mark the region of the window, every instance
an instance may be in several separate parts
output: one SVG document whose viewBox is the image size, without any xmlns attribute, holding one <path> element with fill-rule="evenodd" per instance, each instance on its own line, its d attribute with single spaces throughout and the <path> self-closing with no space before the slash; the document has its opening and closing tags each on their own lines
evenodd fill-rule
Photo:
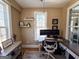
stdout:
<svg viewBox="0 0 79 59">
<path fill-rule="evenodd" d="M 79 6 L 77 6 L 75 7 L 70 10 L 70 14 L 68 26 L 68 39 L 71 41 L 76 43 L 79 42 Z"/>
<path fill-rule="evenodd" d="M 45 39 L 46 35 L 44 35 L 40 36 L 40 30 L 42 29 L 46 29 L 47 27 L 47 13 L 45 12 L 35 12 L 35 20 L 36 18 L 35 22 L 36 21 L 35 25 L 36 23 L 35 32 L 35 40 L 38 41 L 43 41 Z"/>
<path fill-rule="evenodd" d="M 9 13 L 9 6 L 7 4 L 0 0 L 0 45 L 1 47 L 1 43 L 4 41 L 6 41 L 6 40 L 11 38 L 10 34 L 11 36 L 10 26 Z"/>
</svg>

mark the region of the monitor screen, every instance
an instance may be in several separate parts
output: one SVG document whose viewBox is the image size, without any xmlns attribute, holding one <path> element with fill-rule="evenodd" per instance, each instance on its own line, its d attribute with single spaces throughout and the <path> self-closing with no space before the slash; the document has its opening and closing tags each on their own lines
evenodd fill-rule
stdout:
<svg viewBox="0 0 79 59">
<path fill-rule="evenodd" d="M 56 30 L 40 30 L 40 35 L 59 35 L 59 30 L 58 29 Z"/>
</svg>

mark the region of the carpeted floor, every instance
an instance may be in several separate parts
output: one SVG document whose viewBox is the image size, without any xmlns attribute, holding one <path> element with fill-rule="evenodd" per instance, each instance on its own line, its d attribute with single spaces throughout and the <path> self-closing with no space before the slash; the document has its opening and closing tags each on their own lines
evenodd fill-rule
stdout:
<svg viewBox="0 0 79 59">
<path fill-rule="evenodd" d="M 31 51 L 29 52 L 25 52 L 23 56 L 23 59 L 46 59 L 47 57 L 47 55 L 43 55 L 42 56 L 43 52 L 35 51 Z M 55 55 L 53 56 L 57 59 L 66 59 L 65 56 L 61 55 Z M 52 59 L 50 56 L 49 59 Z"/>
</svg>

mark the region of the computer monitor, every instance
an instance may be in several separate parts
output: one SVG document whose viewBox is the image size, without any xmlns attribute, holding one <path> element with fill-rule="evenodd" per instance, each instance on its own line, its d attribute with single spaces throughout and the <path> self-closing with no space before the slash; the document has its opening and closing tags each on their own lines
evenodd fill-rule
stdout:
<svg viewBox="0 0 79 59">
<path fill-rule="evenodd" d="M 58 29 L 56 30 L 40 30 L 40 35 L 59 35 L 59 30 Z"/>
</svg>

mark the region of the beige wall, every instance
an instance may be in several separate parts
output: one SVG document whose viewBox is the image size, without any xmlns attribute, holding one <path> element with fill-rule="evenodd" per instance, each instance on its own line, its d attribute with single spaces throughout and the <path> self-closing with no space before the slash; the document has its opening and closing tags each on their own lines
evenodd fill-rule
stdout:
<svg viewBox="0 0 79 59">
<path fill-rule="evenodd" d="M 58 25 L 61 32 L 61 36 L 63 34 L 63 30 L 61 28 L 62 27 L 62 21 L 64 20 L 62 19 L 62 9 L 61 8 L 45 8 L 45 11 L 47 11 L 47 27 L 51 29 L 52 28 L 52 20 L 53 18 L 58 18 L 59 19 L 59 25 Z M 34 26 L 32 26 L 33 27 L 30 31 L 27 28 L 21 28 L 22 31 L 22 38 L 23 38 L 23 41 L 24 43 L 30 43 L 34 41 Z M 26 17 L 34 17 L 34 13 L 35 11 L 42 11 L 41 10 L 37 8 L 35 9 L 35 8 L 27 8 L 27 9 L 23 9 L 22 13 L 21 13 L 21 20 L 23 20 L 24 18 L 26 18 Z M 27 39 L 31 37 L 33 37 L 31 39 Z M 35 19 L 34 19 L 35 20 Z M 27 34 L 28 33 L 28 34 Z M 29 35 L 30 34 L 30 35 Z M 28 35 L 29 35 L 29 36 Z"/>
<path fill-rule="evenodd" d="M 65 38 L 66 30 L 66 26 L 67 22 L 66 24 L 67 20 L 67 8 L 77 1 L 78 0 L 71 0 L 65 7 L 61 8 L 49 8 L 45 9 L 47 12 L 48 16 L 47 23 L 47 27 L 50 28 L 52 27 L 52 19 L 56 17 L 59 19 L 59 27 L 61 35 L 62 36 Z M 33 17 L 34 10 L 35 11 L 39 11 L 39 9 L 35 9 L 31 8 L 33 9 L 27 8 L 29 9 L 23 9 L 22 13 L 21 14 L 22 19 L 20 20 L 22 20 L 26 17 L 30 17 L 28 16 Z M 27 38 L 25 37 L 29 34 L 25 35 L 26 32 L 27 34 L 27 31 L 23 31 L 23 28 L 22 30 L 22 35 L 24 36 L 22 36 L 25 43 L 27 43 L 27 41 L 30 42 L 32 42 L 30 38 L 30 40 Z M 30 33 L 33 37 L 34 33 L 34 32 L 30 32 Z M 28 37 L 29 37 L 29 36 L 28 35 Z M 30 35 L 30 37 L 31 37 L 31 36 Z M 33 40 L 34 42 L 34 39 Z"/>
<path fill-rule="evenodd" d="M 21 35 L 19 25 L 20 16 L 20 12 L 18 12 L 15 8 L 11 7 L 12 20 L 12 28 L 13 34 L 16 34 L 16 38 L 17 40 L 21 40 L 21 36 L 20 33 Z"/>
<path fill-rule="evenodd" d="M 53 18 L 58 18 L 59 19 L 59 26 L 60 26 L 61 23 L 60 22 L 62 21 L 62 9 L 61 8 L 47 8 L 45 10 L 47 12 L 47 18 L 49 18 L 47 19 L 47 26 L 48 28 L 51 28 L 52 25 L 52 20 Z M 35 8 L 27 8 L 27 9 L 23 9 L 22 13 L 21 13 L 21 20 L 23 20 L 24 18 L 26 18 L 26 17 L 34 17 L 34 13 L 35 11 L 42 11 L 41 10 L 37 8 L 36 10 Z M 60 27 L 59 27 L 60 28 Z"/>
<path fill-rule="evenodd" d="M 12 6 L 17 9 L 17 10 L 21 12 L 21 8 L 22 9 L 17 3 L 15 0 L 2 0 L 5 2 L 11 6 Z"/>
<path fill-rule="evenodd" d="M 21 8 L 14 0 L 2 0 L 5 2 L 10 6 L 11 6 L 11 14 L 12 26 L 12 33 L 15 34 L 16 34 L 16 38 L 17 40 L 21 40 L 21 35 L 20 37 L 21 32 L 20 34 L 19 22 L 20 18 Z"/>
<path fill-rule="evenodd" d="M 7 2 L 10 6 L 11 4 L 12 21 L 12 23 L 13 33 L 17 35 L 17 40 L 21 39 L 21 41 L 22 39 L 24 43 L 34 42 L 34 26 L 32 22 L 32 27 L 30 29 L 26 28 L 28 29 L 24 28 L 19 28 L 18 24 L 20 19 L 21 6 L 20 8 L 19 5 L 13 0 L 7 0 L 9 2 Z M 72 0 L 68 3 L 70 4 L 68 4 L 63 8 L 48 8 L 44 9 L 46 10 L 48 14 L 47 25 L 48 28 L 52 28 L 52 19 L 56 17 L 59 19 L 59 28 L 62 36 L 65 37 L 66 27 L 67 13 L 67 8 L 75 2 L 78 0 Z M 34 11 L 39 11 L 38 7 L 37 9 L 30 8 L 32 9 L 28 8 L 27 9 L 23 9 L 21 15 L 21 19 L 22 21 L 25 17 L 29 17 L 30 15 L 30 17 L 34 16 Z M 5 1 L 7 1 L 5 0 L 3 0 Z M 20 30 L 21 30 L 21 31 L 20 32 Z M 29 38 L 30 38 L 30 39 L 29 40 Z"/>
</svg>

